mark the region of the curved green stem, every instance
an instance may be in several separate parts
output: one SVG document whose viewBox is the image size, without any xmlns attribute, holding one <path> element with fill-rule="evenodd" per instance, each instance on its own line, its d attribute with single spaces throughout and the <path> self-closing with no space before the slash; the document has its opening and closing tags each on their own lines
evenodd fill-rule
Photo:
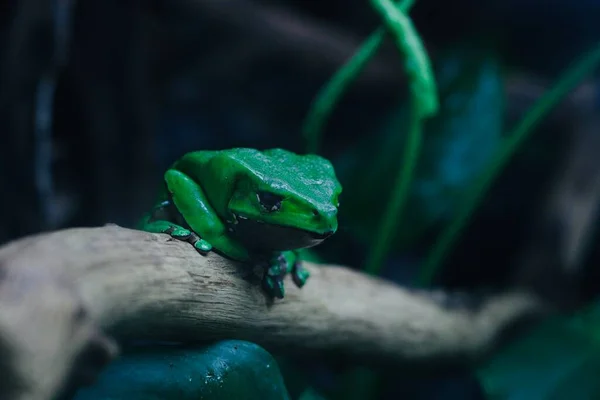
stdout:
<svg viewBox="0 0 600 400">
<path fill-rule="evenodd" d="M 438 103 L 435 82 L 426 52 L 409 18 L 405 15 L 389 0 L 372 0 L 373 6 L 382 17 L 388 29 L 393 36 L 398 47 L 405 57 L 405 70 L 409 78 L 410 104 L 409 124 L 407 132 L 407 138 L 400 166 L 387 207 L 383 215 L 375 242 L 368 256 L 365 269 L 367 273 L 378 275 L 394 238 L 396 229 L 408 198 L 422 142 L 422 119 L 432 115 L 437 111 Z"/>
<path fill-rule="evenodd" d="M 434 115 L 438 109 L 438 100 L 435 80 L 427 53 L 421 40 L 409 17 L 390 0 L 371 0 L 372 7 L 379 13 L 395 43 L 404 58 L 404 71 L 408 77 L 409 91 L 420 118 L 425 118 Z"/>
<path fill-rule="evenodd" d="M 414 1 L 406 1 L 397 6 L 390 0 L 371 0 L 372 6 L 380 15 L 388 32 L 392 35 L 404 59 L 404 68 L 409 80 L 409 123 L 402 160 L 387 207 L 383 215 L 378 234 L 367 260 L 365 272 L 378 276 L 396 232 L 396 228 L 407 200 L 419 154 L 422 140 L 422 119 L 435 113 L 438 107 L 437 93 L 433 76 L 428 58 L 419 37 L 406 14 Z M 349 83 L 348 76 L 355 77 L 379 46 L 384 36 L 384 32 L 381 28 L 366 41 L 369 47 L 365 47 L 337 74 L 342 74 L 332 91 L 333 102 L 325 103 L 330 107 L 325 109 L 324 117 L 314 126 L 308 126 L 312 131 L 307 131 L 311 141 L 312 150 L 317 148 L 321 130 L 325 119 L 332 110 L 336 100 L 335 95 L 341 95 Z M 378 384 L 378 375 L 362 369 L 354 379 L 355 384 L 349 385 L 350 392 L 346 398 L 353 399 L 368 393 L 374 393 Z"/>
<path fill-rule="evenodd" d="M 341 67 L 318 93 L 311 105 L 304 123 L 303 132 L 307 141 L 307 152 L 312 153 L 317 153 L 320 147 L 321 135 L 324 127 L 335 107 L 348 88 L 359 75 L 378 50 L 383 41 L 386 32 L 384 28 L 380 27 L 370 35 L 348 62 Z M 414 3 L 414 0 L 406 0 L 400 2 L 398 6 L 403 12 L 407 13 Z"/>
<path fill-rule="evenodd" d="M 578 85 L 596 68 L 600 65 L 600 43 L 587 53 L 571 67 L 567 70 L 558 82 L 542 96 L 509 135 L 488 168 L 472 188 L 464 202 L 459 209 L 455 218 L 442 233 L 421 268 L 417 283 L 422 286 L 427 286 L 432 282 L 442 262 L 468 223 L 472 214 L 482 200 L 494 181 L 520 146 L 529 136 L 549 112 L 572 90 Z"/>
</svg>

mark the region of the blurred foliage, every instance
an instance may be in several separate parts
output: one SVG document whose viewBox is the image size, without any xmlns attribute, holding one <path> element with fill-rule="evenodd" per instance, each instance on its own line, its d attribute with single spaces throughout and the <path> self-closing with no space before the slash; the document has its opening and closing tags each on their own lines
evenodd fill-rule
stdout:
<svg viewBox="0 0 600 400">
<path fill-rule="evenodd" d="M 103 372 L 94 386 L 79 391 L 74 400 L 218 400 L 222 399 L 251 400 L 259 399 L 270 400 L 287 400 L 289 396 L 277 364 L 271 355 L 260 347 L 252 343 L 234 340 L 230 340 L 195 349 L 171 347 L 147 348 L 131 350 L 109 365 Z"/>
<path fill-rule="evenodd" d="M 540 97 L 514 128 L 508 133 L 499 150 L 495 152 L 488 165 L 471 187 L 468 194 L 463 200 L 451 222 L 442 232 L 421 268 L 419 279 L 420 284 L 428 285 L 433 279 L 445 258 L 464 230 L 473 214 L 502 172 L 522 146 L 531 136 L 542 122 L 565 97 L 595 71 L 600 63 L 600 42 L 583 54 L 565 70 L 558 81 Z"/>
<path fill-rule="evenodd" d="M 434 67 L 440 93 L 440 111 L 437 116 L 427 121 L 424 128 L 422 153 L 419 161 L 406 212 L 400 217 L 393 251 L 405 249 L 419 240 L 428 229 L 451 218 L 464 193 L 488 162 L 501 140 L 503 116 L 503 82 L 498 58 L 488 49 L 473 48 L 465 44 L 451 48 L 437 59 Z M 406 100 L 401 100 L 396 112 L 388 116 L 374 132 L 375 140 L 367 136 L 351 150 L 332 160 L 344 187 L 343 212 L 346 223 L 356 235 L 367 241 L 373 237 L 384 214 L 383 199 L 389 198 L 398 162 L 404 144 L 407 121 Z"/>
<path fill-rule="evenodd" d="M 526 400 L 533 399 L 539 400 L 592 399 L 598 398 L 600 391 L 600 381 L 597 376 L 600 368 L 600 303 L 597 302 L 572 316 L 553 317 L 538 326 L 529 334 L 514 341 L 498 351 L 497 355 L 479 369 L 477 373 L 488 399 Z"/>
<path fill-rule="evenodd" d="M 394 240 L 400 217 L 404 212 L 413 180 L 416 166 L 420 155 L 423 131 L 422 126 L 425 119 L 434 116 L 439 111 L 439 102 L 436 82 L 432 70 L 429 55 L 425 50 L 422 40 L 408 14 L 390 0 L 372 0 L 371 5 L 384 22 L 388 32 L 401 55 L 403 61 L 402 70 L 406 77 L 409 96 L 407 107 L 409 116 L 407 121 L 406 140 L 392 185 L 393 189 L 386 202 L 386 209 L 379 223 L 375 239 L 370 249 L 364 269 L 366 273 L 378 275 L 382 269 Z"/>
</svg>

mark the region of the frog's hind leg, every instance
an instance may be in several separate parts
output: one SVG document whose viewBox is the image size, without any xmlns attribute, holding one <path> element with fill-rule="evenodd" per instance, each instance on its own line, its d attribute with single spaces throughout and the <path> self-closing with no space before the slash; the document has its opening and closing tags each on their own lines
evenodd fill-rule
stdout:
<svg viewBox="0 0 600 400">
<path fill-rule="evenodd" d="M 168 234 L 175 239 L 188 242 L 194 246 L 201 254 L 205 254 L 212 249 L 211 245 L 189 229 L 183 225 L 187 225 L 169 198 L 166 188 L 161 195 L 158 203 L 154 206 L 152 210 L 143 217 L 138 225 L 138 229 L 149 232 L 156 233 L 164 233 Z"/>
<path fill-rule="evenodd" d="M 209 202 L 203 190 L 197 182 L 184 173 L 175 169 L 170 169 L 165 174 L 165 180 L 170 198 L 190 229 L 194 246 L 198 249 L 206 245 L 216 248 L 225 255 L 237 260 L 244 261 L 250 258 L 245 248 L 235 241 L 229 238 L 227 234 L 227 228 Z M 201 239 L 197 234 L 201 235 Z"/>
</svg>

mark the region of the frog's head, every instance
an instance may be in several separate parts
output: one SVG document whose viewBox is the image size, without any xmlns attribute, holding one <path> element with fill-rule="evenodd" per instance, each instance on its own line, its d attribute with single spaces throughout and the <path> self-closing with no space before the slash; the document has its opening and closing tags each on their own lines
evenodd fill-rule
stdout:
<svg viewBox="0 0 600 400">
<path fill-rule="evenodd" d="M 235 188 L 229 202 L 229 211 L 235 216 L 235 222 L 230 227 L 234 234 L 249 247 L 265 250 L 287 250 L 311 247 L 318 244 L 336 232 L 337 226 L 338 198 L 341 192 L 341 186 L 336 177 L 333 167 L 329 161 L 316 155 L 297 155 L 281 149 L 275 149 L 262 152 L 255 151 L 251 156 L 237 158 L 239 165 Z"/>
</svg>

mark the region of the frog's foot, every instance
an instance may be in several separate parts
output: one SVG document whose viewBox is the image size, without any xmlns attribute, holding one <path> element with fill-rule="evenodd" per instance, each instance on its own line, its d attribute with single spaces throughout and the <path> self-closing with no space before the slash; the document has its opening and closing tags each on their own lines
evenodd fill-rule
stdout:
<svg viewBox="0 0 600 400">
<path fill-rule="evenodd" d="M 310 276 L 310 272 L 302 265 L 301 261 L 297 260 L 293 263 L 292 272 L 292 277 L 294 282 L 298 288 L 302 288 Z"/>
<path fill-rule="evenodd" d="M 283 299 L 285 295 L 285 290 L 283 280 L 287 272 L 287 261 L 283 255 L 278 255 L 270 260 L 269 264 L 265 270 L 265 273 L 262 280 L 264 290 L 272 297 Z"/>
<path fill-rule="evenodd" d="M 189 230 L 177 225 L 173 224 L 169 224 L 162 232 L 169 234 L 172 238 L 190 243 L 200 254 L 205 255 L 212 250 L 212 245 L 206 241 L 202 239 L 195 233 Z"/>
<path fill-rule="evenodd" d="M 159 219 L 154 219 L 151 213 L 144 216 L 137 228 L 147 232 L 158 233 L 164 233 L 168 234 L 173 238 L 178 240 L 185 241 L 193 245 L 198 252 L 204 255 L 212 250 L 213 246 L 205 240 L 202 239 L 192 231 L 167 220 Z"/>
<path fill-rule="evenodd" d="M 190 236 L 186 239 L 187 242 L 193 245 L 196 250 L 200 253 L 204 255 L 205 255 L 212 250 L 213 246 L 205 240 L 200 238 L 196 233 L 192 232 L 191 232 Z"/>
</svg>

